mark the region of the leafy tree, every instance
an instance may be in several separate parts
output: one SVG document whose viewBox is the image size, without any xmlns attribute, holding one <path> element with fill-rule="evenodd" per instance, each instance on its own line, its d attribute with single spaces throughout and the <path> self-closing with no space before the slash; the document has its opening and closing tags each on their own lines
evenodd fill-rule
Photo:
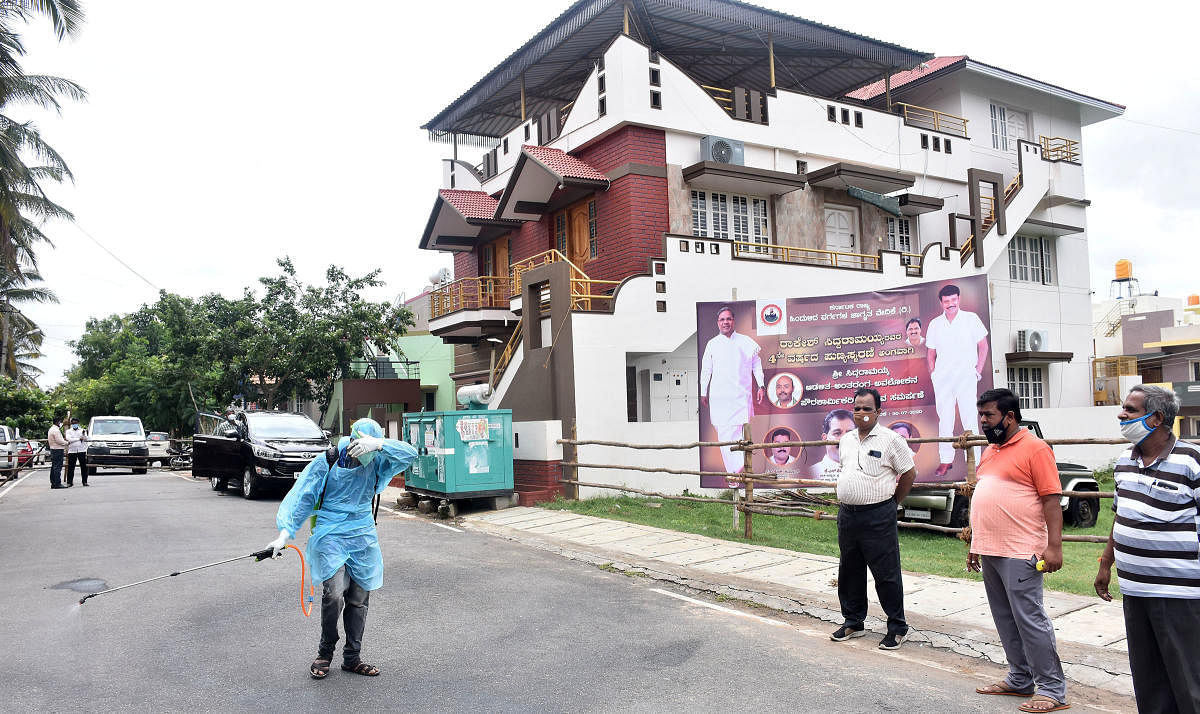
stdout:
<svg viewBox="0 0 1200 714">
<path fill-rule="evenodd" d="M 43 438 L 52 422 L 53 403 L 49 395 L 37 388 L 18 385 L 15 381 L 7 377 L 0 376 L 0 423 L 20 430 L 21 434 L 27 438 Z"/>
<path fill-rule="evenodd" d="M 376 271 L 360 277 L 349 276 L 338 266 L 329 267 L 324 285 L 305 285 L 296 276 L 293 264 L 286 258 L 279 261 L 280 275 L 259 279 L 265 289 L 260 300 L 250 289 L 234 301 L 214 293 L 193 299 L 161 291 L 158 301 L 133 313 L 88 320 L 84 334 L 73 345 L 79 360 L 54 394 L 81 415 L 117 413 L 140 416 L 148 427 L 186 434 L 193 428 L 196 409 L 193 396 L 201 410 L 218 411 L 239 393 L 267 408 L 279 406 L 292 395 L 318 400 L 326 407 L 336 380 L 351 375 L 351 363 L 375 351 L 395 349 L 397 339 L 413 321 L 410 311 L 361 299 L 361 290 L 381 285 Z"/>
</svg>

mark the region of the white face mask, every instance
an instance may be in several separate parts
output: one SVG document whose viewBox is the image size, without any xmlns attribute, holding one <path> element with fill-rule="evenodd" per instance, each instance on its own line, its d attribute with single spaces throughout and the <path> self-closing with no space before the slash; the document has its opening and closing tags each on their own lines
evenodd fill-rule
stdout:
<svg viewBox="0 0 1200 714">
<path fill-rule="evenodd" d="M 1156 429 L 1148 427 L 1145 422 L 1151 414 L 1148 414 L 1140 418 L 1120 422 L 1120 429 L 1123 437 L 1130 442 L 1138 446 Z"/>
</svg>

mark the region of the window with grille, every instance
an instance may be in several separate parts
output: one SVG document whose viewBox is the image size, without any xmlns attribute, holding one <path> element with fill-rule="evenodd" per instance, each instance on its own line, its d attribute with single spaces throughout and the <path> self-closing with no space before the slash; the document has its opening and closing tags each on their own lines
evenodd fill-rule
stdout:
<svg viewBox="0 0 1200 714">
<path fill-rule="evenodd" d="M 887 222 L 888 241 L 889 249 L 910 255 L 902 255 L 902 264 L 907 265 L 912 265 L 914 259 L 911 255 L 920 253 L 920 245 L 916 234 L 915 225 L 910 219 L 888 217 Z"/>
<path fill-rule="evenodd" d="M 1191 381 L 1200 381 L 1200 361 L 1192 360 L 1194 361 L 1190 361 L 1189 367 L 1189 371 L 1191 376 Z"/>
<path fill-rule="evenodd" d="M 752 196 L 692 190 L 691 194 L 692 208 L 692 235 L 699 237 L 730 239 L 743 243 L 755 243 L 765 246 L 771 243 L 768 204 L 767 199 Z M 756 248 L 756 253 L 766 250 Z"/>
<path fill-rule="evenodd" d="M 567 222 L 567 218 L 565 213 L 560 213 L 555 218 L 555 245 L 559 253 L 566 255 L 567 247 L 567 232 L 566 228 Z"/>
<path fill-rule="evenodd" d="M 1016 281 L 1050 284 L 1054 284 L 1054 267 L 1053 240 L 1049 238 L 1017 235 L 1009 242 L 1008 254 L 1010 279 Z"/>
<path fill-rule="evenodd" d="M 1023 367 L 1009 367 L 1007 371 L 1009 388 L 1019 399 L 1021 409 L 1044 407 L 1045 384 L 1044 377 L 1044 371 L 1042 367 Z"/>
<path fill-rule="evenodd" d="M 598 255 L 598 242 L 597 213 L 596 202 L 594 200 L 588 202 L 588 230 L 589 258 L 596 258 Z"/>
</svg>

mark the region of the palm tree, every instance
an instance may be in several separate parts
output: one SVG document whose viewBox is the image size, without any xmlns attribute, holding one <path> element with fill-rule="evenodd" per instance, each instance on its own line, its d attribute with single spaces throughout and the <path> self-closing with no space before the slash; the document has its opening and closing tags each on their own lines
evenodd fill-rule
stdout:
<svg viewBox="0 0 1200 714">
<path fill-rule="evenodd" d="M 19 61 L 26 51 L 15 28 L 39 17 L 47 18 L 59 40 L 76 35 L 82 25 L 83 13 L 79 0 L 0 0 L 0 268 L 20 272 L 24 264 L 36 268 L 33 245 L 47 239 L 39 228 L 40 223 L 50 218 L 74 219 L 71 213 L 48 199 L 41 187 L 40 181 L 49 180 L 57 182 L 73 178 L 64 160 L 44 141 L 32 123 L 12 120 L 3 111 L 10 106 L 31 104 L 56 111 L 61 111 L 60 97 L 76 101 L 86 99 L 86 92 L 74 82 L 57 77 L 25 74 Z M 34 166 L 27 165 L 26 158 L 35 160 Z"/>
<path fill-rule="evenodd" d="M 9 376 L 21 383 L 23 377 L 33 378 L 41 370 L 30 371 L 30 360 L 39 356 L 43 335 L 34 322 L 19 310 L 19 305 L 29 303 L 58 303 L 58 298 L 49 288 L 31 284 L 43 281 L 36 268 L 26 267 L 22 272 L 0 270 L 0 375 Z"/>
</svg>

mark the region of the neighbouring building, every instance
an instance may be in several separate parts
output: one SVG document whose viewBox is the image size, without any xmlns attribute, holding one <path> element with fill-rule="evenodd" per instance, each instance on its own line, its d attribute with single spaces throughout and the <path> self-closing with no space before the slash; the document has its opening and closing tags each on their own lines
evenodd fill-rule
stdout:
<svg viewBox="0 0 1200 714">
<path fill-rule="evenodd" d="M 1095 355 L 1093 374 L 1095 394 L 1093 399 L 1097 405 L 1120 405 L 1131 386 L 1141 383 L 1157 384 L 1174 389 L 1181 399 L 1181 410 L 1175 426 L 1178 434 L 1189 437 L 1200 437 L 1200 295 L 1188 295 L 1187 300 L 1159 295 L 1157 291 L 1142 292 L 1129 260 L 1118 261 L 1108 300 L 1093 304 Z"/>
<path fill-rule="evenodd" d="M 422 127 L 451 147 L 420 248 L 454 253 L 454 280 L 431 293 L 429 331 L 454 346 L 454 385 L 492 384 L 491 406 L 514 410 L 518 488 L 530 502 L 573 490 L 558 483 L 561 459 L 638 465 L 646 454 L 594 446 L 564 451 L 555 441 L 573 430 L 582 438 L 646 443 L 691 442 L 697 435 L 696 303 L 712 300 L 843 294 L 974 275 L 989 277 L 993 382 L 1010 385 L 1034 414 L 1092 405 L 1092 333 L 1082 127 L 1122 114 L 1124 107 L 962 56 L 937 57 L 739 2 L 723 0 L 577 2 Z M 583 469 L 581 479 L 679 492 L 696 484 L 678 477 Z M 656 465 L 695 470 L 696 452 L 656 453 Z M 478 165 L 457 158 L 460 145 L 487 148 Z"/>
</svg>

